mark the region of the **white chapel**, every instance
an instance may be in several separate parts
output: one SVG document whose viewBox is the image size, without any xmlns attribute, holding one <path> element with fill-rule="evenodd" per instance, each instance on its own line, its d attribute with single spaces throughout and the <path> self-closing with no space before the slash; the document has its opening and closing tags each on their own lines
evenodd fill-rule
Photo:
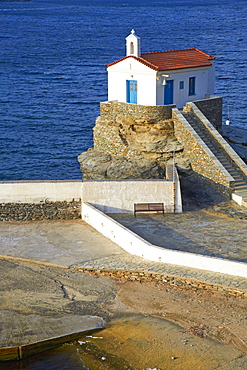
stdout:
<svg viewBox="0 0 247 370">
<path fill-rule="evenodd" d="M 108 77 L 108 101 L 115 100 L 128 103 L 153 106 L 160 105 L 168 105 L 175 104 L 177 108 L 181 108 L 188 102 L 202 99 L 207 95 L 214 95 L 215 78 L 214 57 L 196 48 L 141 53 L 140 38 L 136 35 L 133 29 L 130 34 L 126 39 L 126 56 L 114 62 L 107 65 Z"/>
</svg>

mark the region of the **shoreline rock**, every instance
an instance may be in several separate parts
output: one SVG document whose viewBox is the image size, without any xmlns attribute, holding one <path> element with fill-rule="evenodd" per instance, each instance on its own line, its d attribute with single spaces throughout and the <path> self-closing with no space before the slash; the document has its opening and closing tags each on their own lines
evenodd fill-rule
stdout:
<svg viewBox="0 0 247 370">
<path fill-rule="evenodd" d="M 247 162 L 247 130 L 236 126 L 227 125 L 223 125 L 222 128 L 222 135 L 236 152 L 242 159 L 243 161 Z"/>
</svg>

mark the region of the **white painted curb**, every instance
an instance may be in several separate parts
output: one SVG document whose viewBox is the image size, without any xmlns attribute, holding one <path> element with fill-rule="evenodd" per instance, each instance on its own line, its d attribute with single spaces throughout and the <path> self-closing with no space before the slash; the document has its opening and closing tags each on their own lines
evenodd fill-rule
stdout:
<svg viewBox="0 0 247 370">
<path fill-rule="evenodd" d="M 237 276 L 247 278 L 247 264 L 213 257 L 204 256 L 197 254 L 167 249 L 153 245 L 137 235 L 111 218 L 88 203 L 82 203 L 82 219 L 89 224 L 103 235 L 117 244 L 122 248 L 129 253 L 143 258 L 150 261 L 167 263 L 187 267 L 214 272 Z"/>
</svg>

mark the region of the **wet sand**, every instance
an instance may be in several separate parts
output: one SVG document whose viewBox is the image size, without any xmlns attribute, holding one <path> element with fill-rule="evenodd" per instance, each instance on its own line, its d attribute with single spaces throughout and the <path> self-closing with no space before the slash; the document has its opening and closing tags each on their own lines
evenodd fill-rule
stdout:
<svg viewBox="0 0 247 370">
<path fill-rule="evenodd" d="M 0 273 L 2 283 L 0 308 L 1 312 L 0 326 L 6 326 L 6 316 L 12 311 L 12 325 L 8 325 L 8 332 L 14 335 L 20 326 L 21 315 L 26 323 L 29 317 L 43 318 L 42 325 L 50 325 L 50 320 L 66 318 L 64 325 L 70 318 L 76 321 L 76 315 L 81 320 L 84 315 L 98 316 L 104 319 L 106 329 L 96 334 L 104 339 L 88 339 L 86 346 L 75 344 L 75 350 L 86 366 L 92 370 L 103 369 L 122 370 L 127 369 L 140 370 L 148 368 L 171 369 L 244 369 L 247 365 L 247 334 L 246 300 L 211 292 L 175 287 L 168 287 L 162 284 L 132 282 L 96 276 L 67 269 L 47 267 L 29 263 L 1 260 Z M 30 334 L 30 328 L 22 326 L 22 337 Z"/>
</svg>

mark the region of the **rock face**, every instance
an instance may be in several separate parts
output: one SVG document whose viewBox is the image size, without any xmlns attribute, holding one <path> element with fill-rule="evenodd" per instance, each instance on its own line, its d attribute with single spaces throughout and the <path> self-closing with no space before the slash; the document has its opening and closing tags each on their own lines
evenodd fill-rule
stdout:
<svg viewBox="0 0 247 370">
<path fill-rule="evenodd" d="M 78 157 L 81 167 L 83 174 L 83 178 L 86 179 L 96 180 L 103 179 L 147 179 L 154 178 L 158 179 L 164 177 L 164 170 L 159 166 L 157 162 L 154 162 L 144 159 L 140 161 L 136 160 L 129 160 L 122 156 L 112 156 L 103 152 L 97 151 L 93 149 L 89 149 L 87 152 L 83 153 Z"/>
<path fill-rule="evenodd" d="M 166 107 L 164 112 L 164 107 L 146 107 L 124 103 L 112 102 L 101 103 L 101 114 L 96 120 L 94 131 L 94 147 L 83 153 L 78 158 L 84 179 L 157 179 L 164 178 L 166 164 L 173 158 L 174 153 L 176 153 L 176 162 L 186 168 L 191 167 L 187 160 L 183 160 L 183 146 L 179 143 L 174 134 L 173 122 L 171 118 L 171 107 Z"/>
<path fill-rule="evenodd" d="M 224 137 L 236 152 L 247 164 L 247 130 L 238 127 L 232 126 L 224 126 L 226 125 L 222 126 L 222 133 Z"/>
</svg>

